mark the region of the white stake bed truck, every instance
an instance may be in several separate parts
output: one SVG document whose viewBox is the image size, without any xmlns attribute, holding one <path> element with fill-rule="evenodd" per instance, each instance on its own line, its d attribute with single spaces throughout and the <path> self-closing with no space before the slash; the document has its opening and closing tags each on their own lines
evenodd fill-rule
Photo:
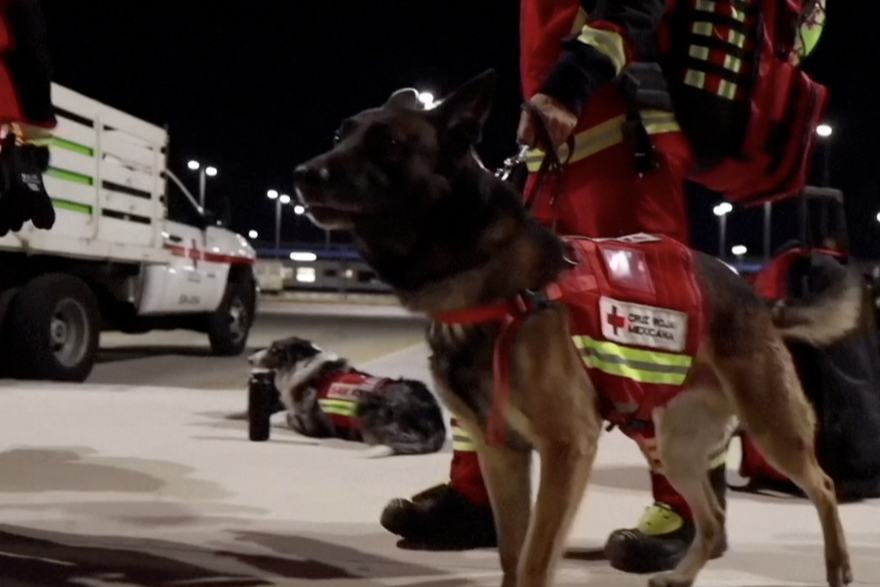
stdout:
<svg viewBox="0 0 880 587">
<path fill-rule="evenodd" d="M 0 237 L 0 377 L 65 381 L 84 381 L 95 363 L 101 330 L 143 333 L 152 330 L 186 329 L 205 332 L 216 355 L 237 355 L 244 350 L 255 312 L 257 289 L 253 271 L 255 252 L 244 237 L 228 230 L 228 199 L 222 216 L 205 211 L 166 166 L 168 133 L 160 128 L 53 83 L 53 101 L 57 109 L 59 123 L 51 150 L 50 168 L 43 177 L 58 217 L 52 230 L 37 230 L 29 223 L 19 232 Z"/>
</svg>

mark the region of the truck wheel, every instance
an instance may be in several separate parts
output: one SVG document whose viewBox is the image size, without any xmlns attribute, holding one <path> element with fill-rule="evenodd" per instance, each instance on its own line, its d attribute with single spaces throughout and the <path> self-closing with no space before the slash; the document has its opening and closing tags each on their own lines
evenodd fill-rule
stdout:
<svg viewBox="0 0 880 587">
<path fill-rule="evenodd" d="M 253 320 L 250 309 L 253 305 L 250 300 L 254 295 L 253 290 L 246 283 L 236 282 L 231 282 L 227 284 L 223 299 L 215 312 L 210 315 L 208 322 L 208 334 L 212 350 L 217 356 L 236 356 L 241 354 L 245 349 L 249 333 Z"/>
<path fill-rule="evenodd" d="M 10 350 L 12 346 L 9 333 L 11 330 L 6 319 L 9 314 L 8 310 L 14 297 L 18 293 L 18 288 L 10 288 L 0 291 L 0 379 L 10 376 L 11 374 L 9 366 Z"/>
<path fill-rule="evenodd" d="M 89 286 L 79 278 L 72 275 L 57 273 L 38 276 L 22 287 L 14 298 L 9 309 L 7 328 L 12 358 L 10 365 L 13 377 L 20 379 L 35 379 L 72 382 L 82 382 L 90 375 L 97 356 L 101 326 L 101 317 L 96 298 Z"/>
</svg>

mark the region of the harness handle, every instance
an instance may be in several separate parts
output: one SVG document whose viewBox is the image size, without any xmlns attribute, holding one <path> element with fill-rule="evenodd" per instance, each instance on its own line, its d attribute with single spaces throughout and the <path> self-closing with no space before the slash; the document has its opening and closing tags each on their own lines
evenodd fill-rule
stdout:
<svg viewBox="0 0 880 587">
<path fill-rule="evenodd" d="M 538 144 L 544 149 L 544 157 L 540 167 L 537 172 L 537 181 L 532 185 L 532 189 L 524 195 L 524 205 L 527 211 L 531 212 L 538 201 L 545 180 L 548 174 L 552 172 L 556 175 L 556 184 L 550 200 L 552 207 L 558 202 L 564 183 L 564 165 L 568 164 L 574 153 L 575 142 L 573 134 L 566 138 L 566 144 L 569 150 L 565 163 L 560 160 L 557 149 L 553 142 L 545 115 L 536 105 L 529 101 L 525 101 L 520 108 L 528 113 L 537 124 L 537 134 Z M 555 207 L 552 222 L 552 229 L 556 230 L 557 217 Z"/>
</svg>

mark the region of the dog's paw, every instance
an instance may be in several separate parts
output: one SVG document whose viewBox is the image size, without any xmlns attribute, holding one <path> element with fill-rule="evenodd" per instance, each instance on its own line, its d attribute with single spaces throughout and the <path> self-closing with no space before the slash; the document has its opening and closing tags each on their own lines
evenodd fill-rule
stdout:
<svg viewBox="0 0 880 587">
<path fill-rule="evenodd" d="M 394 455 L 394 450 L 388 446 L 382 445 L 374 445 L 368 449 L 365 453 L 364 458 L 372 459 L 373 458 L 382 458 Z"/>
<path fill-rule="evenodd" d="M 827 571 L 827 579 L 829 587 L 845 587 L 853 582 L 854 579 L 848 556 L 843 558 L 842 562 L 836 563 L 829 560 L 826 561 Z"/>
<path fill-rule="evenodd" d="M 683 576 L 673 571 L 654 576 L 649 579 L 648 584 L 649 587 L 690 587 L 694 584 L 694 579 Z"/>
</svg>

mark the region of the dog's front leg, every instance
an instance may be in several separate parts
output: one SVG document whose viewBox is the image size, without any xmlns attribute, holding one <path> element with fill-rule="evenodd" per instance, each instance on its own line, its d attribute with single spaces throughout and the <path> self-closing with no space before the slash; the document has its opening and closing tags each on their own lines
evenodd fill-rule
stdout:
<svg viewBox="0 0 880 587">
<path fill-rule="evenodd" d="M 590 438 L 578 443 L 548 442 L 539 447 L 541 462 L 540 486 L 526 542 L 518 571 L 518 587 L 546 587 L 551 585 L 556 565 L 561 557 L 570 528 L 584 494 L 595 457 L 600 426 L 596 426 L 596 432 L 590 431 Z"/>
<path fill-rule="evenodd" d="M 531 509 L 531 451 L 519 451 L 503 446 L 491 446 L 480 444 L 478 453 L 481 468 L 489 494 L 494 514 L 500 560 L 504 576 L 502 587 L 515 587 L 517 583 L 517 568 L 529 525 Z"/>
</svg>

